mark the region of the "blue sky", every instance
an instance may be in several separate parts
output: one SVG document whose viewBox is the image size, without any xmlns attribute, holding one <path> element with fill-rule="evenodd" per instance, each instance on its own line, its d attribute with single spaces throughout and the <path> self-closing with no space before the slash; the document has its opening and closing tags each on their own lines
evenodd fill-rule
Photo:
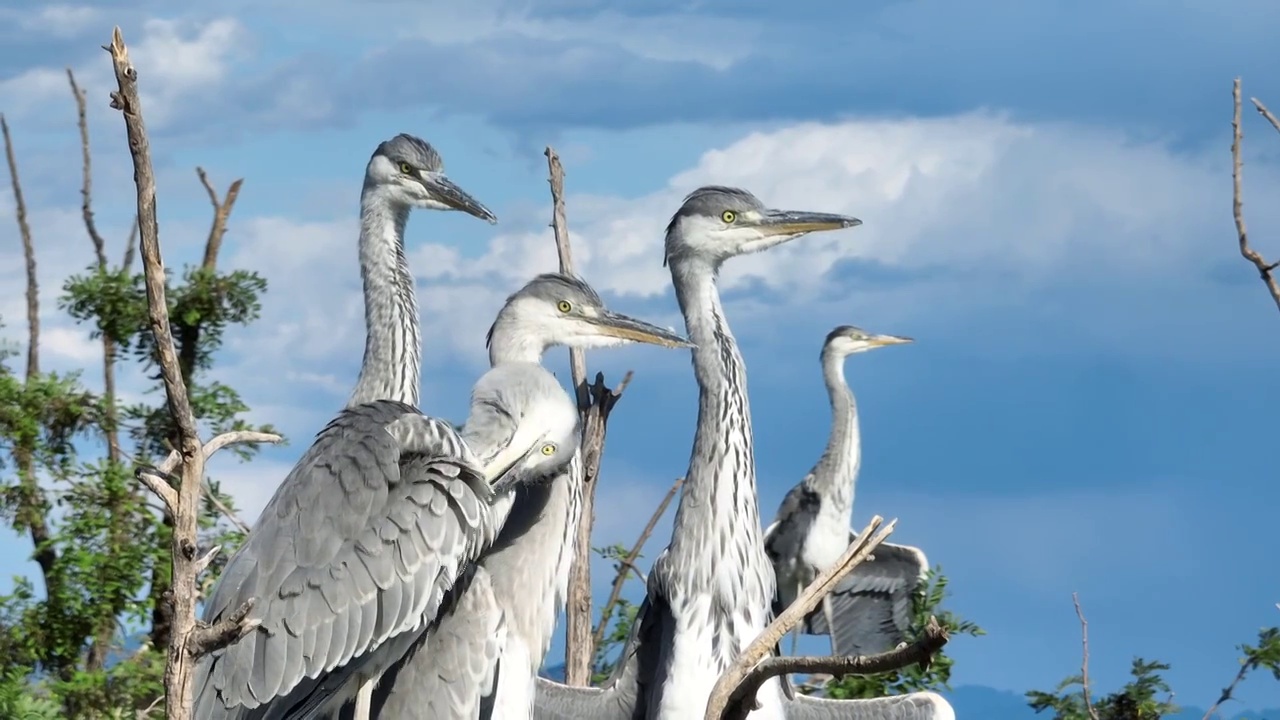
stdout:
<svg viewBox="0 0 1280 720">
<path fill-rule="evenodd" d="M 1093 676 L 1104 689 L 1120 682 L 1134 654 L 1169 661 L 1178 701 L 1207 706 L 1235 671 L 1235 645 L 1280 620 L 1270 508 L 1280 501 L 1271 454 L 1280 320 L 1251 268 L 1238 257 L 1230 214 L 1230 82 L 1242 74 L 1246 92 L 1280 107 L 1273 38 L 1280 7 L 1268 2 L 968 2 L 652 2 L 637 10 L 586 0 L 457 3 L 236 0 L 186 11 L 166 3 L 117 0 L 81 6 L 30 3 L 0 10 L 0 102 L 13 130 L 39 253 L 47 367 L 96 365 L 98 348 L 56 311 L 57 287 L 92 256 L 79 217 L 79 158 L 73 106 L 62 69 L 71 65 L 90 96 L 98 220 L 121 254 L 130 216 L 131 182 L 120 118 L 106 108 L 111 68 L 100 46 L 120 23 L 140 73 L 159 176 L 162 241 L 171 266 L 197 257 L 209 222 L 208 202 L 192 168 L 202 164 L 219 187 L 246 177 L 223 253 L 224 266 L 259 269 L 271 282 L 260 323 L 230 336 L 217 375 L 243 392 L 258 421 L 278 424 L 295 442 L 245 466 L 222 458 L 212 468 L 253 516 L 307 441 L 345 399 L 362 353 L 362 319 L 354 245 L 359 176 L 375 144 L 401 130 L 427 137 L 443 154 L 450 175 L 499 214 L 496 228 L 457 214 L 417 214 L 408 231 L 425 327 L 424 408 L 460 418 L 470 383 L 484 367 L 483 333 L 504 296 L 554 264 L 542 146 L 554 142 L 567 166 L 569 218 L 581 271 L 617 309 L 679 326 L 660 251 L 661 230 L 686 191 L 708 182 L 743 185 L 774 206 L 854 213 L 866 224 L 730 263 L 721 285 L 749 369 L 764 517 L 821 452 L 829 420 L 816 360 L 822 336 L 837 323 L 917 337 L 917 344 L 850 359 L 847 370 L 861 407 L 865 448 L 854 519 L 899 517 L 893 540 L 918 545 L 952 578 L 951 608 L 985 626 L 990 636 L 955 641 L 956 682 L 1017 691 L 1048 687 L 1079 668 L 1079 638 L 1070 595 L 1078 590 L 1090 621 Z M 595 542 L 628 541 L 687 461 L 697 400 L 686 354 L 641 348 L 592 354 L 589 363 L 613 377 L 632 367 L 637 377 L 611 422 Z M 1258 249 L 1280 257 L 1280 208 L 1263 200 L 1280 192 L 1280 136 L 1246 108 L 1246 211 Z M 0 205 L 0 308 L 9 338 L 22 336 L 22 279 L 11 202 Z M 1246 707 L 1280 703 L 1280 685 L 1260 679 L 1242 689 Z M 0 574 L 23 572 L 27 543 L 5 537 Z M 652 558 L 669 534 L 669 517 L 647 549 Z"/>
</svg>

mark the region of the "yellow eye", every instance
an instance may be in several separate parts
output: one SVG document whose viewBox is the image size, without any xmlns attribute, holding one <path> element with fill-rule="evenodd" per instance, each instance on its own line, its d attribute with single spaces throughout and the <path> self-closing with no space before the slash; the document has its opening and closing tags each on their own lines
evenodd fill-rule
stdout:
<svg viewBox="0 0 1280 720">
<path fill-rule="evenodd" d="M 406 162 L 399 162 L 399 170 L 404 174 L 412 174 L 413 170 L 413 166 Z"/>
<path fill-rule="evenodd" d="M 550 456 L 554 454 L 556 450 L 556 446 L 553 444 L 547 444 L 541 447 L 541 453 L 545 456 Z"/>
<path fill-rule="evenodd" d="M 564 300 L 560 300 L 557 305 L 558 310 L 563 313 L 568 313 L 573 308 L 570 302 Z"/>
<path fill-rule="evenodd" d="M 727 224 L 731 224 L 735 222 L 736 218 L 736 213 L 731 210 L 725 210 L 721 216 L 722 221 Z"/>
</svg>

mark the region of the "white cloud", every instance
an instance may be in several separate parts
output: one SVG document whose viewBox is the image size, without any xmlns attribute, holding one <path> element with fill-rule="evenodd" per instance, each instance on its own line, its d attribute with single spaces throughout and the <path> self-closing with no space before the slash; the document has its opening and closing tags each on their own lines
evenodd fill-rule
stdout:
<svg viewBox="0 0 1280 720">
<path fill-rule="evenodd" d="M 245 52 L 248 34 L 241 22 L 231 18 L 218 18 L 205 22 L 151 18 L 142 22 L 140 30 L 124 28 L 131 59 L 146 77 L 140 85 L 148 129 L 163 128 L 182 108 L 183 103 L 207 94 L 225 79 L 233 59 Z M 55 106 L 60 117 L 70 97 L 64 66 L 31 67 L 0 82 L 0 97 L 4 97 L 7 113 L 16 118 L 35 117 Z M 115 85 L 111 62 L 98 47 L 90 47 L 80 54 L 81 60 L 72 64 L 80 87 L 94 94 Z M 96 20 L 94 8 L 47 8 L 39 15 L 24 15 L 25 22 L 34 23 L 43 31 L 73 34 L 79 30 L 59 23 L 64 15 L 69 22 L 85 24 Z M 106 111 L 105 102 L 97 102 L 102 96 L 91 94 L 89 106 L 92 115 L 100 118 Z"/>
</svg>

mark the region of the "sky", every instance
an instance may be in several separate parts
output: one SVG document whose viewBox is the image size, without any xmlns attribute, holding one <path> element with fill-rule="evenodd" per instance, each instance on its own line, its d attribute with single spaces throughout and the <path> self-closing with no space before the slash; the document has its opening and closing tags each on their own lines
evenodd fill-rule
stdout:
<svg viewBox="0 0 1280 720">
<path fill-rule="evenodd" d="M 117 258 L 123 251 L 134 200 L 122 119 L 106 106 L 114 78 L 102 46 L 120 24 L 138 70 L 158 178 L 161 243 L 170 268 L 199 259 L 211 212 L 194 168 L 202 165 L 219 189 L 246 178 L 225 242 L 221 267 L 258 270 L 270 283 L 258 323 L 229 332 L 214 376 L 240 390 L 256 422 L 273 422 L 293 440 L 245 465 L 221 456 L 210 468 L 252 520 L 312 436 L 347 399 L 363 349 L 363 318 L 355 247 L 359 181 L 374 146 L 402 130 L 426 138 L 442 153 L 448 175 L 498 214 L 496 227 L 459 213 L 416 213 L 406 235 L 424 320 L 423 410 L 461 420 L 471 383 L 486 367 L 483 336 L 502 300 L 536 273 L 556 268 L 543 147 L 554 144 L 565 163 L 568 213 L 578 270 L 615 309 L 678 328 L 682 324 L 661 254 L 662 229 L 686 192 L 709 182 L 747 187 L 771 207 L 850 213 L 865 223 L 727 263 L 720 287 L 749 372 L 762 514 L 766 519 L 821 453 L 830 421 L 817 358 L 825 332 L 842 323 L 916 338 L 915 344 L 850 358 L 846 372 L 859 401 L 864 449 L 853 520 L 899 518 L 891 541 L 920 546 L 951 580 L 948 608 L 988 629 L 987 637 L 954 640 L 955 682 L 1015 691 L 1049 688 L 1080 667 L 1080 636 L 1070 594 L 1078 592 L 1088 618 L 1094 687 L 1118 687 L 1135 655 L 1167 661 L 1178 701 L 1207 707 L 1236 670 L 1237 646 L 1280 620 L 1272 509 L 1280 500 L 1273 455 L 1280 320 L 1254 269 L 1240 258 L 1230 210 L 1231 79 L 1280 110 L 1273 37 L 1280 6 L 1267 1 L 1046 0 L 1042 2 L 664 0 L 624 7 L 591 0 L 437 2 L 237 0 L 190 8 L 146 0 L 104 0 L 90 4 L 17 3 L 0 8 L 0 107 L 12 129 L 38 255 L 46 369 L 97 368 L 100 347 L 56 308 L 61 280 L 92 260 L 79 209 L 80 161 L 74 106 L 63 69 L 71 66 L 89 97 L 97 219 Z M 636 377 L 610 420 L 593 543 L 630 542 L 689 457 L 697 398 L 687 353 L 644 347 L 592 352 L 587 362 L 613 379 L 632 368 Z M 1245 107 L 1245 211 L 1255 246 L 1280 260 L 1280 171 L 1280 136 Z M 24 337 L 21 254 L 7 176 L 0 184 L 0 334 Z M 0 577 L 30 571 L 28 542 L 0 533 Z M 1280 684 L 1259 677 L 1241 688 L 1242 708 L 1280 703 Z M 668 515 L 645 550 L 652 559 L 671 533 Z M 138 398 L 144 379 L 123 377 L 124 396 Z M 605 565 L 596 564 L 596 596 L 606 594 Z M 566 378 L 564 351 L 548 360 Z"/>
</svg>

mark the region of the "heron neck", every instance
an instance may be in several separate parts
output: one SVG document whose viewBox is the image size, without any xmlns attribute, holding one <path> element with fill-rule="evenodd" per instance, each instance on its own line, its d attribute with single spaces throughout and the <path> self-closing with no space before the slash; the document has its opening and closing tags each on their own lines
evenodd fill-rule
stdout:
<svg viewBox="0 0 1280 720">
<path fill-rule="evenodd" d="M 825 450 L 806 481 L 810 488 L 821 495 L 831 505 L 830 509 L 844 515 L 846 524 L 852 509 L 855 482 L 860 462 L 860 437 L 856 401 L 845 379 L 844 368 L 845 356 L 832 352 L 824 352 L 821 359 L 824 378 L 832 410 L 832 430 Z"/>
<path fill-rule="evenodd" d="M 675 520 L 669 552 L 672 568 L 683 568 L 685 576 L 672 578 L 677 585 L 699 591 L 716 592 L 730 607 L 759 606 L 762 623 L 768 600 L 755 594 L 772 595 L 772 572 L 763 573 L 764 553 L 760 528 L 752 431 L 744 362 L 725 317 L 716 283 L 715 267 L 692 259 L 679 259 L 671 263 L 672 280 L 693 348 L 692 361 L 699 392 L 699 409 L 692 454 Z"/>
<path fill-rule="evenodd" d="M 545 353 L 549 346 L 538 334 L 519 329 L 515 320 L 502 313 L 495 322 L 489 345 L 489 359 L 492 368 L 502 364 L 520 362 L 540 364 Z"/>
<path fill-rule="evenodd" d="M 418 406 L 421 369 L 419 319 L 414 283 L 404 254 L 403 235 L 409 213 L 408 206 L 390 203 L 373 188 L 366 188 L 361 200 L 361 225 L 359 249 L 365 306 L 367 335 L 362 367 L 348 406 L 387 398 Z"/>
</svg>

